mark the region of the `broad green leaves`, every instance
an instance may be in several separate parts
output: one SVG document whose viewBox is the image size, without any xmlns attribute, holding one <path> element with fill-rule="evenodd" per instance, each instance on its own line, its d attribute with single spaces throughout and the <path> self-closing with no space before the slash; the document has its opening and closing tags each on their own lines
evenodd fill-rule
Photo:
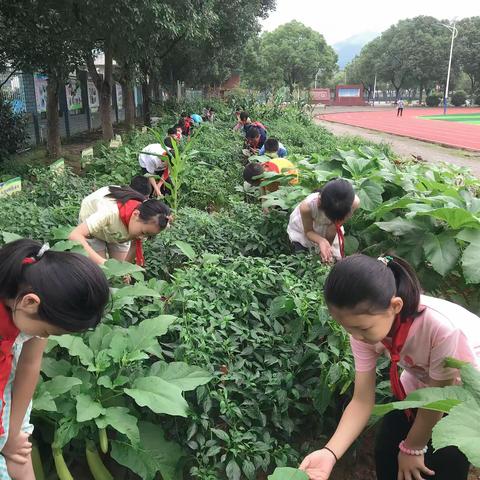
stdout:
<svg viewBox="0 0 480 480">
<path fill-rule="evenodd" d="M 433 445 L 435 449 L 440 449 L 453 444 L 459 448 L 473 465 L 480 466 L 480 440 L 479 436 L 480 420 L 480 405 L 478 402 L 468 401 L 452 408 L 449 412 L 449 415 L 442 419 L 435 427 L 432 439 Z"/>
<path fill-rule="evenodd" d="M 122 262 L 113 259 L 109 259 L 104 263 L 103 268 L 107 277 L 108 278 L 117 277 L 121 277 L 138 272 L 143 272 L 144 270 L 143 268 L 134 264 L 127 262 Z"/>
<path fill-rule="evenodd" d="M 170 383 L 179 387 L 184 391 L 190 391 L 195 389 L 199 386 L 208 383 L 213 377 L 206 371 L 200 367 L 190 366 L 182 362 L 174 362 L 170 363 L 162 362 L 155 362 L 150 369 L 150 375 L 157 376 Z"/>
<path fill-rule="evenodd" d="M 188 257 L 189 260 L 195 260 L 197 256 L 194 250 L 191 246 L 191 245 L 186 242 L 180 240 L 176 240 L 174 243 L 184 255 Z"/>
<path fill-rule="evenodd" d="M 430 262 L 435 270 L 442 275 L 445 275 L 451 271 L 455 266 L 460 256 L 460 249 L 451 233 L 447 232 L 444 232 L 438 235 L 428 234 L 424 237 L 423 247 L 426 259 Z"/>
<path fill-rule="evenodd" d="M 96 418 L 100 416 L 105 414 L 105 409 L 97 402 L 92 399 L 89 395 L 85 394 L 80 394 L 76 396 L 77 422 L 85 422 Z"/>
<path fill-rule="evenodd" d="M 136 446 L 128 443 L 115 440 L 112 443 L 112 458 L 122 465 L 126 466 L 145 480 L 152 480 L 156 477 L 157 471 L 161 473 L 162 479 L 167 480 L 181 480 L 182 476 L 179 470 L 178 465 L 181 458 L 184 454 L 182 450 L 176 443 L 165 440 L 164 433 L 160 426 L 145 422 L 139 422 L 140 443 Z"/>
<path fill-rule="evenodd" d="M 273 474 L 268 477 L 268 480 L 308 480 L 308 477 L 306 473 L 294 468 L 284 467 L 282 468 L 277 468 Z"/>
<path fill-rule="evenodd" d="M 466 283 L 480 283 L 480 243 L 472 243 L 465 249 L 462 258 L 462 267 L 465 275 Z"/>
<path fill-rule="evenodd" d="M 133 398 L 139 406 L 146 406 L 156 413 L 162 413 L 171 415 L 187 417 L 188 413 L 188 404 L 182 396 L 182 392 L 181 388 L 158 377 L 144 377 L 135 380 L 131 388 L 125 388 L 125 393 Z"/>
<path fill-rule="evenodd" d="M 130 414 L 130 409 L 123 407 L 110 407 L 105 409 L 101 415 L 95 418 L 95 422 L 98 428 L 101 429 L 110 426 L 119 432 L 127 436 L 132 444 L 138 444 L 139 440 L 139 432 L 137 424 L 138 420 L 135 416 Z"/>
</svg>

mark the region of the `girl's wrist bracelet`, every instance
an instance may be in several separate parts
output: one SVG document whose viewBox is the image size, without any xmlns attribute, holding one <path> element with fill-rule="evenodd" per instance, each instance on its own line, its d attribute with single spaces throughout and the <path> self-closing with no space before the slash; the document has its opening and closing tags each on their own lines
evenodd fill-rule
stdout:
<svg viewBox="0 0 480 480">
<path fill-rule="evenodd" d="M 411 449 L 406 446 L 405 441 L 404 439 L 399 445 L 399 450 L 403 453 L 407 455 L 414 456 L 420 456 L 426 454 L 428 448 L 426 445 L 424 448 L 416 450 L 417 449 Z"/>
<path fill-rule="evenodd" d="M 326 447 L 321 448 L 321 450 L 326 450 L 330 452 L 333 456 L 334 457 L 336 462 L 338 462 L 338 458 L 334 451 L 329 448 L 325 446 Z"/>
</svg>

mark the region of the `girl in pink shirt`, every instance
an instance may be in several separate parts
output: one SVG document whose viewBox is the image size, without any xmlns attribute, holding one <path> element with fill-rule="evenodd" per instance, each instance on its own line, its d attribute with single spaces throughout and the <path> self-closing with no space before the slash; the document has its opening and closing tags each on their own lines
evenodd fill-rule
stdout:
<svg viewBox="0 0 480 480">
<path fill-rule="evenodd" d="M 444 300 L 422 295 L 420 285 L 415 273 L 407 262 L 397 257 L 382 257 L 376 259 L 363 255 L 353 255 L 337 263 L 332 269 L 325 283 L 325 298 L 331 315 L 349 332 L 356 370 L 354 394 L 341 419 L 336 431 L 325 447 L 307 456 L 299 467 L 313 480 L 327 480 L 338 458 L 342 456 L 366 426 L 375 402 L 376 360 L 382 354 L 388 354 L 391 360 L 390 379 L 395 397 L 402 400 L 410 392 L 427 386 L 440 387 L 459 383 L 459 370 L 444 367 L 445 356 L 473 363 L 480 370 L 480 319 L 462 307 Z M 469 464 L 465 456 L 455 447 L 449 447 L 433 452 L 430 442 L 433 427 L 442 417 L 441 413 L 420 409 L 408 416 L 403 412 L 395 411 L 385 417 L 378 433 L 375 453 L 377 480 L 419 480 L 423 478 L 438 480 L 467 480 Z M 398 367 L 404 370 L 400 377 Z"/>
</svg>

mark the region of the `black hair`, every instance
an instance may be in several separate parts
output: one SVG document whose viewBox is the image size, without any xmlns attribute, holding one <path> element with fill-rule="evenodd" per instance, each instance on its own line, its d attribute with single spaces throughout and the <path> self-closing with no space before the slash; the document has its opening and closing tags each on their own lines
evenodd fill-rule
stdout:
<svg viewBox="0 0 480 480">
<path fill-rule="evenodd" d="M 355 254 L 340 261 L 333 266 L 326 280 L 324 287 L 324 295 L 327 304 L 338 308 L 355 309 L 358 314 L 371 314 L 381 311 L 388 310 L 392 297 L 397 296 L 403 300 L 403 307 L 400 313 L 401 321 L 416 315 L 420 301 L 421 288 L 418 278 L 410 265 L 404 260 L 398 257 L 385 257 L 387 265 L 382 261 L 362 254 Z"/>
<path fill-rule="evenodd" d="M 179 119 L 178 124 L 177 123 L 176 128 L 182 128 L 182 130 L 185 126 L 185 122 L 184 118 L 180 118 L 182 119 Z"/>
<path fill-rule="evenodd" d="M 178 128 L 182 128 L 182 125 L 180 123 L 176 123 L 178 124 L 175 124 L 173 128 L 175 129 L 175 132 Z"/>
<path fill-rule="evenodd" d="M 174 135 L 176 134 L 176 130 L 177 126 L 173 127 L 172 127 L 167 130 L 167 135 Z M 178 127 L 180 127 L 179 125 Z"/>
<path fill-rule="evenodd" d="M 171 139 L 171 137 L 167 137 L 164 139 L 164 143 L 166 147 L 173 149 L 172 137 Z"/>
<path fill-rule="evenodd" d="M 261 163 L 255 162 L 257 163 L 251 163 L 247 164 L 244 170 L 243 175 L 244 180 L 250 184 L 254 184 L 258 182 L 259 179 L 254 179 L 253 177 L 259 176 L 263 174 L 264 172 L 264 167 Z"/>
<path fill-rule="evenodd" d="M 145 198 L 149 197 L 153 192 L 153 187 L 150 181 L 147 177 L 140 175 L 136 175 L 138 176 L 133 177 L 130 183 L 130 188 L 142 194 Z"/>
<path fill-rule="evenodd" d="M 22 263 L 24 259 L 30 257 L 35 259 L 42 247 L 42 243 L 29 239 L 21 239 L 7 244 L 0 249 L 0 299 L 16 299 L 30 293 L 37 295 L 40 299 L 38 314 L 41 320 L 67 331 L 72 332 L 79 332 L 97 326 L 101 320 L 106 305 L 109 301 L 110 295 L 109 285 L 102 269 L 90 259 L 83 255 L 69 252 L 46 251 L 35 263 L 27 264 Z"/>
<path fill-rule="evenodd" d="M 321 193 L 321 208 L 329 219 L 334 222 L 341 221 L 350 213 L 355 197 L 355 193 L 353 187 L 347 180 L 340 178 L 329 181 L 319 192 Z"/>
<path fill-rule="evenodd" d="M 267 152 L 271 152 L 269 153 L 277 152 L 279 148 L 279 143 L 277 139 L 274 138 L 270 138 L 266 140 L 264 145 L 266 153 Z"/>
<path fill-rule="evenodd" d="M 258 128 L 253 126 L 249 128 L 248 129 L 246 132 L 246 138 L 249 139 L 254 139 L 260 136 L 260 132 Z"/>
<path fill-rule="evenodd" d="M 182 112 L 180 116 L 183 118 L 188 116 L 186 112 Z"/>
<path fill-rule="evenodd" d="M 248 112 L 244 111 L 243 110 L 240 114 L 240 120 L 243 121 L 247 121 L 249 117 L 249 116 Z"/>
<path fill-rule="evenodd" d="M 164 203 L 155 199 L 148 199 L 147 201 L 143 195 L 129 187 L 120 187 L 110 186 L 109 189 L 110 193 L 105 197 L 112 198 L 124 204 L 130 200 L 137 200 L 143 203 L 138 206 L 139 214 L 139 219 L 145 223 L 150 222 L 155 217 L 160 229 L 163 229 L 167 226 L 171 212 L 170 208 Z"/>
</svg>

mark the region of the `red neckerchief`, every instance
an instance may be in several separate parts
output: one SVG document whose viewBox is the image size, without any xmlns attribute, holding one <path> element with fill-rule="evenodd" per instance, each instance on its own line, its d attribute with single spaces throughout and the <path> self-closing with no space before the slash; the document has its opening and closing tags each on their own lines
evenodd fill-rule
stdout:
<svg viewBox="0 0 480 480">
<path fill-rule="evenodd" d="M 117 204 L 119 211 L 120 218 L 121 220 L 128 230 L 130 220 L 134 211 L 137 209 L 141 202 L 137 200 L 129 200 L 123 204 L 119 201 L 117 201 Z M 141 239 L 136 239 L 136 264 L 143 267 L 145 263 L 143 252 L 142 241 Z"/>
<path fill-rule="evenodd" d="M 340 247 L 340 253 L 342 258 L 345 258 L 344 236 L 344 234 L 342 230 L 342 223 L 340 222 L 335 222 L 335 225 Z"/>
<path fill-rule="evenodd" d="M 395 319 L 393 326 L 394 333 L 391 342 L 385 340 L 381 341 L 390 353 L 391 360 L 390 375 L 391 388 L 396 398 L 401 401 L 407 397 L 403 386 L 400 380 L 398 369 L 398 363 L 400 359 L 400 353 L 406 341 L 410 329 L 413 323 L 414 319 L 413 317 L 408 318 L 402 322 L 399 313 Z"/>
<path fill-rule="evenodd" d="M 0 300 L 0 396 L 2 403 L 0 413 L 0 435 L 4 435 L 5 431 L 3 425 L 2 420 L 5 404 L 4 394 L 12 369 L 13 357 L 13 346 L 17 337 L 20 332 L 13 322 L 11 313 L 6 307 L 4 303 Z"/>
<path fill-rule="evenodd" d="M 168 164 L 167 164 L 162 174 L 161 179 L 164 183 L 169 177 L 169 173 Z"/>
</svg>

